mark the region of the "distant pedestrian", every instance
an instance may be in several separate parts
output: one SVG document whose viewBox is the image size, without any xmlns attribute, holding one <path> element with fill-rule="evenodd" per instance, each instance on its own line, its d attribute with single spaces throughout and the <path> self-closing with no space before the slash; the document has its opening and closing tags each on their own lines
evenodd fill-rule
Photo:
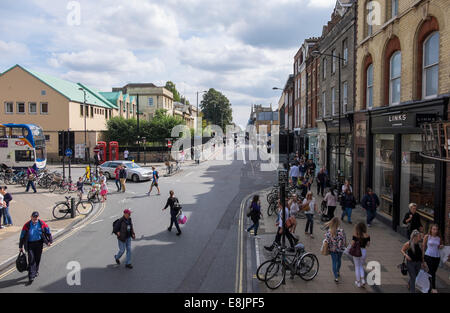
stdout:
<svg viewBox="0 0 450 313">
<path fill-rule="evenodd" d="M 101 180 L 100 194 L 102 198 L 101 202 L 105 202 L 107 199 L 108 189 L 107 185 L 106 180 Z"/>
<path fill-rule="evenodd" d="M 299 175 L 299 169 L 297 164 L 295 162 L 291 167 L 289 173 L 289 177 L 291 178 L 292 182 L 296 187 L 297 183 Z"/>
<path fill-rule="evenodd" d="M 79 197 L 81 200 L 84 193 L 84 185 L 83 178 L 81 177 L 79 177 L 79 179 L 76 184 L 78 197 Z"/>
<path fill-rule="evenodd" d="M 158 183 L 159 179 L 159 175 L 158 172 L 154 166 L 152 166 L 152 182 L 149 190 L 147 194 L 150 195 L 153 188 L 155 186 L 158 192 L 157 196 L 158 195 L 160 195 L 160 191 Z"/>
<path fill-rule="evenodd" d="M 251 201 L 250 209 L 247 216 L 250 217 L 253 223 L 247 230 L 248 233 L 252 229 L 254 229 L 254 235 L 256 238 L 259 225 L 259 220 L 260 220 L 262 216 L 261 209 L 261 203 L 259 199 L 259 195 L 255 195 L 253 198 L 252 203 Z"/>
<path fill-rule="evenodd" d="M 309 176 L 311 179 L 316 176 L 315 175 L 316 165 L 312 159 L 309 159 L 308 162 L 307 166 L 308 170 Z"/>
<path fill-rule="evenodd" d="M 120 178 L 119 175 L 121 167 L 121 165 L 118 165 L 115 170 L 114 172 L 115 176 L 115 184 L 117 188 L 117 192 L 120 192 L 122 187 L 121 186 Z"/>
<path fill-rule="evenodd" d="M 366 249 L 370 244 L 370 237 L 367 232 L 367 228 L 364 222 L 360 222 L 355 226 L 354 233 L 352 239 L 351 245 L 360 256 L 351 254 L 353 258 L 355 269 L 355 274 L 356 278 L 355 285 L 358 287 L 364 287 L 366 283 L 365 278 L 364 265 L 366 261 L 367 255 Z M 360 253 L 357 252 L 360 251 Z"/>
<path fill-rule="evenodd" d="M 0 229 L 3 229 L 4 227 L 5 226 L 1 225 L 2 217 L 5 213 L 6 203 L 4 200 L 4 193 L 2 188 L 0 191 Z"/>
<path fill-rule="evenodd" d="M 318 174 L 317 177 L 317 196 L 320 193 L 323 198 L 324 196 L 324 191 L 326 183 L 327 178 L 325 172 L 324 168 L 322 168 Z"/>
<path fill-rule="evenodd" d="M 407 234 L 409 239 L 411 235 L 414 230 L 418 230 L 419 232 L 423 232 L 423 227 L 421 223 L 421 218 L 418 212 L 417 211 L 417 204 L 415 203 L 410 203 L 409 206 L 409 211 L 405 216 L 403 220 L 403 224 L 407 225 Z"/>
<path fill-rule="evenodd" d="M 428 267 L 429 271 L 428 272 L 431 276 L 430 292 L 437 293 L 436 284 L 436 273 L 438 269 L 440 262 L 440 254 L 439 250 L 444 247 L 443 242 L 440 233 L 438 224 L 433 224 L 430 228 L 428 234 L 424 237 L 423 244 L 423 248 L 425 252 L 424 259 Z"/>
<path fill-rule="evenodd" d="M 329 190 L 325 196 L 324 199 L 325 203 L 326 201 L 327 209 L 327 215 L 330 220 L 334 218 L 334 214 L 337 204 L 338 199 L 337 192 L 334 188 L 329 188 Z"/>
<path fill-rule="evenodd" d="M 426 268 L 426 264 L 423 259 L 423 252 L 420 246 L 420 242 L 422 238 L 420 231 L 415 228 L 411 233 L 410 240 L 403 245 L 401 252 L 406 259 L 406 263 L 410 279 L 408 285 L 411 294 L 416 292 L 415 284 L 416 278 L 419 273 L 420 269 Z"/>
<path fill-rule="evenodd" d="M 379 198 L 378 197 L 373 191 L 371 188 L 367 188 L 367 193 L 363 198 L 361 202 L 362 207 L 366 210 L 367 218 L 367 227 L 371 227 L 372 222 L 375 218 L 377 213 L 376 212 L 377 208 L 380 204 Z"/>
<path fill-rule="evenodd" d="M 170 232 L 174 224 L 177 230 L 178 231 L 176 235 L 178 236 L 182 233 L 178 223 L 177 216 L 180 210 L 179 200 L 174 195 L 174 191 L 170 189 L 169 193 L 169 197 L 167 200 L 165 207 L 162 209 L 163 211 L 167 209 L 167 207 L 170 207 L 170 215 L 171 219 L 170 221 L 170 225 L 167 230 Z"/>
<path fill-rule="evenodd" d="M 346 179 L 343 186 L 342 184 L 342 194 L 345 194 L 346 192 L 346 190 L 350 190 L 351 194 L 353 191 L 349 181 L 347 180 Z"/>
<path fill-rule="evenodd" d="M 298 188 L 302 191 L 301 192 L 300 194 L 302 198 L 305 198 L 308 192 L 308 185 L 307 181 L 305 177 L 300 177 L 299 184 Z"/>
<path fill-rule="evenodd" d="M 119 249 L 118 253 L 114 257 L 117 264 L 120 265 L 120 260 L 126 249 L 126 268 L 132 269 L 133 267 L 131 263 L 131 239 L 135 239 L 135 234 L 131 217 L 131 213 L 132 213 L 130 209 L 125 209 L 123 212 L 123 217 L 117 220 L 114 224 L 113 232 L 117 235 Z"/>
<path fill-rule="evenodd" d="M 347 215 L 349 224 L 353 224 L 352 223 L 351 219 L 352 211 L 356 206 L 356 201 L 350 189 L 348 188 L 347 188 L 345 193 L 342 198 L 341 204 L 343 212 L 342 213 L 341 220 L 343 221 L 345 216 Z"/>
<path fill-rule="evenodd" d="M 36 178 L 36 173 L 35 169 L 31 166 L 29 166 L 27 170 L 27 178 L 28 182 L 26 188 L 26 192 L 28 192 L 30 187 L 30 185 L 34 192 L 35 193 L 37 192 L 36 189 L 34 182 Z"/>
<path fill-rule="evenodd" d="M 122 190 L 122 192 L 126 192 L 126 185 L 127 173 L 126 166 L 124 165 L 122 165 L 120 170 L 119 173 L 119 177 Z"/>
<path fill-rule="evenodd" d="M 126 149 L 124 152 L 124 159 L 127 160 L 128 160 L 129 155 L 129 151 Z"/>
<path fill-rule="evenodd" d="M 345 233 L 343 229 L 339 228 L 340 222 L 338 217 L 333 217 L 329 222 L 324 225 L 329 229 L 325 234 L 325 239 L 328 245 L 328 250 L 330 254 L 332 261 L 332 269 L 336 284 L 339 282 L 340 275 L 341 261 L 342 255 L 347 245 L 347 241 Z"/>
<path fill-rule="evenodd" d="M 285 222 L 289 217 L 290 215 L 288 207 L 287 208 L 286 206 L 283 214 L 282 206 L 280 200 L 278 200 L 278 210 L 277 215 L 278 215 L 276 224 L 277 228 L 277 232 L 275 238 L 275 239 L 271 246 L 264 246 L 265 250 L 272 251 L 275 247 L 275 245 L 281 246 L 281 241 L 284 231 L 287 230 L 286 223 L 283 224 L 283 217 L 284 219 L 285 217 Z M 286 231 L 286 238 L 288 239 L 290 246 L 290 251 L 294 251 L 295 244 L 297 244 L 298 240 L 299 239 L 294 238 L 292 234 L 288 231 Z"/>
<path fill-rule="evenodd" d="M 39 213 L 36 211 L 31 214 L 31 220 L 24 224 L 20 235 L 19 248 L 22 253 L 23 249 L 23 246 L 28 254 L 28 279 L 29 277 L 28 285 L 30 285 L 39 274 L 39 267 L 44 243 L 49 246 L 52 244 L 53 240 L 50 230 L 47 224 L 43 221 L 39 219 Z"/>
<path fill-rule="evenodd" d="M 3 195 L 4 199 L 3 199 L 6 205 L 6 206 L 4 209 L 3 216 L 4 226 L 8 227 L 13 225 L 11 216 L 9 212 L 10 207 L 10 203 L 12 200 L 13 199 L 10 193 L 7 192 L 7 186 L 3 186 L 1 191 L 0 193 Z"/>
<path fill-rule="evenodd" d="M 292 222 L 291 233 L 294 234 L 296 230 L 297 224 L 296 216 L 299 211 L 300 211 L 299 200 L 297 194 L 294 194 L 292 198 L 289 202 L 290 216 Z"/>
<path fill-rule="evenodd" d="M 318 208 L 314 197 L 313 196 L 312 192 L 308 192 L 302 204 L 302 209 L 303 211 L 304 209 L 307 220 L 305 230 L 305 235 L 308 235 L 308 231 L 309 229 L 309 234 L 311 238 L 315 238 L 313 236 L 314 215 L 317 211 L 318 213 Z"/>
<path fill-rule="evenodd" d="M 299 173 L 301 177 L 305 177 L 307 171 L 307 167 L 304 161 L 303 160 L 303 156 L 300 164 L 299 167 Z"/>
</svg>

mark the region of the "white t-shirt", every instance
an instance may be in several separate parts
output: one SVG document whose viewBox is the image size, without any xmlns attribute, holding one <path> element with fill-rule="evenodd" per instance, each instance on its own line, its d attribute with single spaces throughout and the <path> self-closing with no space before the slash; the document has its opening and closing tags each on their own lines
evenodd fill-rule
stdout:
<svg viewBox="0 0 450 313">
<path fill-rule="evenodd" d="M 281 211 L 280 210 L 277 222 L 278 223 L 278 227 L 282 227 L 283 223 L 282 224 L 283 216 L 283 212 Z M 286 221 L 288 219 L 290 215 L 289 214 L 289 210 L 286 206 L 285 211 L 286 216 L 285 214 Z"/>
<path fill-rule="evenodd" d="M 299 207 L 298 203 L 294 202 L 291 204 L 290 211 L 290 215 L 292 216 L 300 210 Z"/>
<path fill-rule="evenodd" d="M 4 208 L 3 203 L 4 201 L 4 197 L 1 193 L 0 196 L 0 208 Z"/>
<path fill-rule="evenodd" d="M 306 213 L 304 214 L 314 214 L 315 212 L 314 208 L 315 206 L 315 199 L 313 198 L 309 204 L 309 210 L 304 212 Z M 304 205 L 307 204 L 308 200 L 306 199 L 305 198 L 302 204 Z"/>
<path fill-rule="evenodd" d="M 129 153 L 128 150 L 125 150 L 124 153 L 124 158 L 128 158 Z"/>
</svg>

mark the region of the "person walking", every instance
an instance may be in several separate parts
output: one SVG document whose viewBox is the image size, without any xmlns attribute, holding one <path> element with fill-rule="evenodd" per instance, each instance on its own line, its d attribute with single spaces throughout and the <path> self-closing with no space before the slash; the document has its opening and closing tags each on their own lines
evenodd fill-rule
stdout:
<svg viewBox="0 0 450 313">
<path fill-rule="evenodd" d="M 431 275 L 430 282 L 430 288 L 429 292 L 437 293 L 436 284 L 436 273 L 440 263 L 440 254 L 439 250 L 444 247 L 443 242 L 441 238 L 439 227 L 437 224 L 433 224 L 430 228 L 428 234 L 424 238 L 423 243 L 423 247 L 425 252 L 424 257 L 424 262 L 427 264 L 429 271 L 428 273 Z"/>
<path fill-rule="evenodd" d="M 328 250 L 330 254 L 332 261 L 332 269 L 334 277 L 335 282 L 338 283 L 339 281 L 342 255 L 347 245 L 347 241 L 345 233 L 343 229 L 339 228 L 340 222 L 338 217 L 334 217 L 324 225 L 329 229 L 325 234 L 325 239 L 328 245 Z"/>
<path fill-rule="evenodd" d="M 114 222 L 113 233 L 116 234 L 118 241 L 119 251 L 114 257 L 116 264 L 120 265 L 120 260 L 126 249 L 126 268 L 132 269 L 133 267 L 131 263 L 131 256 L 132 258 L 131 249 L 131 239 L 135 239 L 135 234 L 131 216 L 132 211 L 129 209 L 125 209 L 123 212 L 123 216 L 119 219 Z"/>
<path fill-rule="evenodd" d="M 28 192 L 30 187 L 30 185 L 34 192 L 35 193 L 37 192 L 36 189 L 34 182 L 34 181 L 36 177 L 36 173 L 35 169 L 31 166 L 29 166 L 27 170 L 27 178 L 28 182 L 26 188 L 26 192 Z"/>
<path fill-rule="evenodd" d="M 117 192 L 120 192 L 122 187 L 121 186 L 120 177 L 119 177 L 121 166 L 122 165 L 118 165 L 114 171 L 115 177 L 115 184 L 117 188 Z"/>
<path fill-rule="evenodd" d="M 167 209 L 167 207 L 170 207 L 170 216 L 171 218 L 170 225 L 167 230 L 170 232 L 171 231 L 174 224 L 177 230 L 178 231 L 176 235 L 178 236 L 182 233 L 178 223 L 177 216 L 180 210 L 179 200 L 174 195 L 174 191 L 170 189 L 169 193 L 169 197 L 167 200 L 165 207 L 162 209 L 163 211 Z"/>
<path fill-rule="evenodd" d="M 277 232 L 275 238 L 275 239 L 271 246 L 264 246 L 265 250 L 272 251 L 275 247 L 275 245 L 281 246 L 281 242 L 282 236 L 284 231 L 286 231 L 286 238 L 288 239 L 290 246 L 290 251 L 294 251 L 295 244 L 297 244 L 299 240 L 292 236 L 292 234 L 288 231 L 287 230 L 286 223 L 283 224 L 283 213 L 282 206 L 280 200 L 278 200 L 278 209 L 277 216 L 278 216 L 276 224 L 277 228 Z M 284 216 L 285 214 L 286 221 L 289 217 L 289 211 L 288 207 L 285 207 Z M 288 199 L 286 199 L 286 203 L 288 203 Z"/>
<path fill-rule="evenodd" d="M 4 195 L 2 189 L 0 191 L 0 229 L 3 229 L 4 227 L 5 226 L 1 225 L 2 217 L 4 214 L 4 213 L 6 206 L 6 202 L 4 200 Z"/>
<path fill-rule="evenodd" d="M 343 212 L 342 211 L 341 220 L 343 221 L 345 216 L 347 215 L 349 224 L 352 224 L 351 218 L 352 212 L 356 205 L 356 201 L 349 187 L 348 189 L 345 189 L 345 194 L 343 195 L 341 204 Z"/>
<path fill-rule="evenodd" d="M 324 199 L 325 203 L 326 201 L 327 209 L 327 215 L 330 220 L 334 218 L 334 212 L 336 208 L 337 204 L 338 198 L 336 191 L 334 188 L 329 188 L 329 190 L 325 196 Z"/>
<path fill-rule="evenodd" d="M 318 208 L 314 197 L 313 196 L 312 192 L 308 192 L 302 204 L 302 210 L 304 210 L 306 215 L 307 221 L 305 229 L 305 235 L 308 235 L 308 228 L 310 233 L 309 234 L 311 238 L 315 238 L 313 236 L 314 215 L 317 211 L 318 213 Z"/>
<path fill-rule="evenodd" d="M 298 179 L 299 175 L 299 169 L 297 164 L 295 162 L 291 167 L 289 172 L 289 176 L 291 179 L 294 186 L 297 186 Z"/>
<path fill-rule="evenodd" d="M 101 202 L 105 202 L 107 199 L 108 189 L 106 181 L 106 179 L 101 179 L 100 182 L 101 180 L 100 194 L 102 198 Z"/>
<path fill-rule="evenodd" d="M 294 194 L 291 200 L 289 201 L 290 217 L 292 224 L 290 230 L 293 235 L 295 235 L 295 233 L 297 225 L 296 215 L 300 210 L 299 202 L 297 194 Z"/>
<path fill-rule="evenodd" d="M 362 207 L 366 210 L 367 218 L 367 227 L 371 227 L 372 222 L 375 218 L 376 216 L 376 212 L 377 208 L 380 204 L 379 198 L 378 197 L 373 191 L 371 188 L 367 188 L 367 193 L 363 198 L 361 202 Z"/>
<path fill-rule="evenodd" d="M 76 184 L 77 189 L 77 193 L 80 200 L 81 200 L 84 193 L 84 185 L 83 178 L 81 177 L 79 177 L 79 179 Z"/>
<path fill-rule="evenodd" d="M 124 159 L 127 160 L 128 160 L 129 155 L 129 151 L 126 149 L 124 152 Z"/>
<path fill-rule="evenodd" d="M 119 172 L 119 177 L 122 190 L 122 192 L 126 192 L 126 183 L 127 175 L 126 166 L 124 165 L 122 165 Z"/>
<path fill-rule="evenodd" d="M 364 287 L 366 283 L 365 278 L 364 265 L 366 261 L 367 255 L 366 249 L 370 244 L 370 237 L 367 232 L 367 228 L 364 222 L 359 222 L 355 227 L 354 233 L 352 239 L 351 245 L 357 251 L 359 246 L 359 249 L 362 255 L 358 256 L 352 255 L 354 263 L 355 269 L 355 274 L 356 278 L 355 285 L 358 287 Z"/>
<path fill-rule="evenodd" d="M 349 181 L 347 180 L 346 179 L 343 186 L 342 184 L 342 194 L 345 194 L 346 192 L 346 190 L 350 190 L 351 194 L 353 191 Z"/>
<path fill-rule="evenodd" d="M 303 162 L 303 158 L 302 156 L 302 160 L 299 167 L 300 177 L 305 177 L 307 171 L 307 167 L 304 161 Z"/>
<path fill-rule="evenodd" d="M 321 168 L 321 169 L 317 176 L 317 195 L 321 194 L 322 197 L 324 197 L 324 191 L 326 183 L 327 178 L 325 172 L 324 168 Z"/>
<path fill-rule="evenodd" d="M 411 235 L 414 230 L 418 230 L 420 232 L 424 231 L 423 230 L 423 226 L 422 226 L 419 213 L 417 211 L 417 204 L 415 203 L 410 203 L 409 206 L 409 210 L 406 214 L 403 220 L 403 224 L 407 225 L 407 234 L 409 239 Z"/>
<path fill-rule="evenodd" d="M 1 189 L 0 193 L 3 197 L 3 201 L 4 201 L 6 205 L 3 211 L 3 221 L 4 226 L 8 227 L 13 225 L 11 216 L 9 212 L 10 207 L 10 203 L 12 200 L 13 199 L 10 193 L 7 192 L 7 186 L 3 186 Z"/>
<path fill-rule="evenodd" d="M 50 229 L 47 224 L 43 221 L 39 219 L 39 213 L 36 211 L 31 214 L 31 220 L 24 224 L 20 236 L 19 245 L 19 249 L 21 253 L 24 247 L 28 255 L 28 279 L 29 277 L 28 285 L 31 285 L 34 280 L 39 274 L 39 267 L 44 243 L 49 246 L 51 246 L 53 239 L 51 234 Z"/>
<path fill-rule="evenodd" d="M 410 293 L 415 293 L 415 284 L 416 278 L 421 268 L 426 268 L 426 264 L 424 261 L 423 252 L 420 246 L 421 234 L 419 230 L 415 229 L 411 233 L 409 241 L 404 244 L 401 250 L 402 255 L 406 258 L 406 263 L 410 279 L 408 284 Z"/>
<path fill-rule="evenodd" d="M 158 171 L 156 171 L 156 169 L 153 165 L 152 168 L 153 171 L 152 176 L 152 182 L 149 190 L 147 194 L 148 195 L 150 195 L 153 188 L 155 186 L 158 192 L 157 196 L 158 195 L 160 195 L 160 191 L 158 183 L 159 177 Z"/>
<path fill-rule="evenodd" d="M 259 221 L 261 217 L 262 219 L 261 207 L 261 203 L 259 199 L 259 195 L 255 195 L 252 200 L 250 207 L 250 209 L 247 216 L 250 217 L 253 223 L 247 230 L 249 234 L 250 230 L 254 229 L 254 236 L 257 237 L 257 233 L 259 226 Z"/>
</svg>

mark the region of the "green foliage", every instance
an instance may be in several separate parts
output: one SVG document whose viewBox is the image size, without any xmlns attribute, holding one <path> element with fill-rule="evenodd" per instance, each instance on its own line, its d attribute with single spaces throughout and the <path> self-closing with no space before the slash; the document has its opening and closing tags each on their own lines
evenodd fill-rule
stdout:
<svg viewBox="0 0 450 313">
<path fill-rule="evenodd" d="M 201 102 L 201 107 L 204 118 L 204 120 L 208 120 L 208 124 L 212 124 L 220 126 L 223 129 L 225 129 L 227 125 L 231 124 L 232 120 L 232 111 L 231 104 L 226 96 L 212 88 L 203 96 L 203 100 Z"/>
<path fill-rule="evenodd" d="M 179 92 L 177 91 L 176 86 L 172 81 L 167 81 L 165 87 L 167 89 L 173 93 L 173 99 L 175 102 L 179 102 L 181 101 L 181 97 Z"/>
</svg>

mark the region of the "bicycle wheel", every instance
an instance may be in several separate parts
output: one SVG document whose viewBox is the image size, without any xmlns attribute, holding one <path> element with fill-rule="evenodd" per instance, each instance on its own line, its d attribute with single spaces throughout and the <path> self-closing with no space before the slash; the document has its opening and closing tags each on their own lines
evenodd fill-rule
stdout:
<svg viewBox="0 0 450 313">
<path fill-rule="evenodd" d="M 315 254 L 309 253 L 305 253 L 297 262 L 296 267 L 297 269 L 296 274 L 298 274 L 303 280 L 308 281 L 309 281 L 315 278 L 315 277 L 318 273 L 319 269 L 319 263 L 318 259 Z"/>
<path fill-rule="evenodd" d="M 49 188 L 49 192 L 53 193 L 54 192 L 59 188 L 59 184 L 55 182 L 51 183 L 51 184 Z"/>
<path fill-rule="evenodd" d="M 257 279 L 264 282 L 265 281 L 265 277 L 268 267 L 273 266 L 279 266 L 279 264 L 277 263 L 273 263 L 273 262 L 272 258 L 271 260 L 266 260 L 265 262 L 261 263 L 256 272 L 256 275 Z M 275 269 L 274 269 L 270 271 L 275 273 Z"/>
<path fill-rule="evenodd" d="M 275 260 L 277 261 L 272 261 L 272 263 L 267 267 L 264 279 L 266 286 L 270 289 L 274 290 L 280 287 L 283 282 L 285 278 L 286 271 L 283 264 L 281 260 Z"/>
<path fill-rule="evenodd" d="M 268 207 L 267 212 L 268 216 L 272 216 L 276 210 L 276 203 L 270 203 Z"/>
<path fill-rule="evenodd" d="M 79 201 L 76 207 L 77 212 L 81 215 L 88 215 L 93 209 L 93 204 L 91 201 L 85 200 Z"/>
<path fill-rule="evenodd" d="M 59 202 L 61 203 L 57 203 L 53 208 L 52 215 L 53 213 L 54 218 L 58 219 L 62 219 L 63 218 L 70 212 L 70 209 L 67 203 L 63 202 Z"/>
</svg>

